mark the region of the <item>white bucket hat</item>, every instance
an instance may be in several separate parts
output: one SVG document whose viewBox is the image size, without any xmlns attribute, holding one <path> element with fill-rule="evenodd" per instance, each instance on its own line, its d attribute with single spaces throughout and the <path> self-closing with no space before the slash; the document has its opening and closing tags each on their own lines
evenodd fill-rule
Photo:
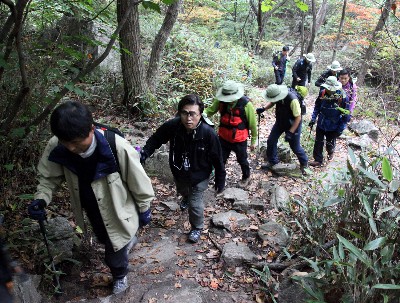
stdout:
<svg viewBox="0 0 400 303">
<path fill-rule="evenodd" d="M 331 76 L 327 78 L 325 83 L 320 86 L 327 88 L 325 89 L 327 89 L 331 91 L 335 91 L 341 89 L 342 85 L 337 79 L 335 76 Z"/>
<path fill-rule="evenodd" d="M 339 71 L 343 69 L 338 61 L 337 62 L 336 60 L 332 62 L 331 65 L 327 66 L 327 68 L 333 71 Z"/>
<path fill-rule="evenodd" d="M 217 90 L 216 95 L 216 99 L 222 102 L 232 102 L 237 100 L 244 96 L 244 86 L 240 83 L 230 80 L 228 80 Z"/>
<path fill-rule="evenodd" d="M 311 53 L 309 53 L 305 55 L 305 57 L 307 60 L 308 61 L 314 63 L 312 62 L 316 62 L 315 56 Z"/>
<path fill-rule="evenodd" d="M 270 85 L 269 85 L 263 95 L 263 96 L 267 101 L 275 103 L 285 98 L 288 94 L 288 88 L 286 85 L 282 85 L 272 84 Z"/>
</svg>

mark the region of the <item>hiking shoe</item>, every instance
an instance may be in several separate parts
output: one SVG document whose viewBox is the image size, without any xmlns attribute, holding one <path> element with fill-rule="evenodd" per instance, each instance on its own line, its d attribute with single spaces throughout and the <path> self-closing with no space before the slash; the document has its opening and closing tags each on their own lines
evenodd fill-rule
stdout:
<svg viewBox="0 0 400 303">
<path fill-rule="evenodd" d="M 249 185 L 250 181 L 250 177 L 248 177 L 248 178 L 240 180 L 238 183 L 238 186 L 241 188 L 245 188 Z"/>
<path fill-rule="evenodd" d="M 197 243 L 199 241 L 201 233 L 201 230 L 195 229 L 194 229 L 190 231 L 188 238 L 188 240 L 194 243 Z"/>
<path fill-rule="evenodd" d="M 126 275 L 125 277 L 120 279 L 116 279 L 113 283 L 113 294 L 118 294 L 124 291 L 128 288 L 128 283 Z"/>
<path fill-rule="evenodd" d="M 332 160 L 333 159 L 334 153 L 330 153 L 329 155 L 329 152 L 327 157 L 328 161 Z"/>
<path fill-rule="evenodd" d="M 268 170 L 266 169 L 270 169 L 276 164 L 269 163 L 271 162 L 267 162 L 261 165 L 261 169 Z"/>
<path fill-rule="evenodd" d="M 300 165 L 300 170 L 303 176 L 307 176 L 308 174 L 306 170 L 307 167 L 308 169 L 308 165 L 307 164 L 305 165 Z"/>
<path fill-rule="evenodd" d="M 187 199 L 182 199 L 181 204 L 180 202 L 180 207 L 181 211 L 183 211 L 187 209 L 189 205 L 189 203 Z"/>
<path fill-rule="evenodd" d="M 135 236 L 133 236 L 131 240 L 128 242 L 127 247 L 127 252 L 129 255 L 129 253 L 134 246 L 138 243 L 138 238 Z"/>
<path fill-rule="evenodd" d="M 321 163 L 323 162 L 313 161 L 309 163 L 310 166 L 315 167 L 320 167 L 324 164 Z"/>
</svg>

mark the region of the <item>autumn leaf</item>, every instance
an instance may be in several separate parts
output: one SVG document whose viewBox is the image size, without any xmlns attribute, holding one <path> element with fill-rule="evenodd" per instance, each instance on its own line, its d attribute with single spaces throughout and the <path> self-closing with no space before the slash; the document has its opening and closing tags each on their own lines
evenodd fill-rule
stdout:
<svg viewBox="0 0 400 303">
<path fill-rule="evenodd" d="M 210 288 L 216 290 L 218 288 L 219 284 L 218 280 L 216 279 L 212 279 L 209 285 Z"/>
</svg>

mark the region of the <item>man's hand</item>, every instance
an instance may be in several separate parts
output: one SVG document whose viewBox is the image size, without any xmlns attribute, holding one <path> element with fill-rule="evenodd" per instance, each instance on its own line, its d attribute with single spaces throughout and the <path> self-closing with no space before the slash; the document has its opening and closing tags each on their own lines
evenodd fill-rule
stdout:
<svg viewBox="0 0 400 303">
<path fill-rule="evenodd" d="M 148 210 L 142 213 L 139 213 L 139 226 L 141 227 L 145 226 L 149 224 L 151 220 L 151 209 L 149 208 Z"/>
<path fill-rule="evenodd" d="M 278 70 L 280 68 L 277 66 L 275 66 L 275 70 Z"/>
<path fill-rule="evenodd" d="M 257 114 L 260 115 L 265 111 L 265 108 L 263 107 L 259 107 L 261 108 L 257 108 L 256 111 Z"/>
<path fill-rule="evenodd" d="M 298 82 L 302 80 L 301 79 L 300 77 L 296 77 L 298 78 L 296 79 Z"/>
<path fill-rule="evenodd" d="M 294 137 L 294 133 L 290 132 L 291 131 L 286 131 L 285 134 L 285 141 L 288 142 L 292 141 Z"/>
<path fill-rule="evenodd" d="M 45 211 L 46 204 L 45 200 L 41 199 L 36 199 L 31 202 L 28 207 L 28 211 L 30 218 L 34 219 L 35 220 L 42 221 L 46 220 L 46 209 Z"/>
<path fill-rule="evenodd" d="M 251 144 L 253 145 L 250 145 L 250 151 L 254 151 L 256 149 L 256 145 L 255 144 Z"/>
<path fill-rule="evenodd" d="M 311 120 L 308 125 L 310 129 L 312 129 L 315 123 L 315 121 L 313 120 Z"/>
<path fill-rule="evenodd" d="M 148 156 L 147 152 L 142 149 L 140 152 L 140 163 L 143 165 L 145 165 L 145 162 L 148 157 Z"/>
</svg>

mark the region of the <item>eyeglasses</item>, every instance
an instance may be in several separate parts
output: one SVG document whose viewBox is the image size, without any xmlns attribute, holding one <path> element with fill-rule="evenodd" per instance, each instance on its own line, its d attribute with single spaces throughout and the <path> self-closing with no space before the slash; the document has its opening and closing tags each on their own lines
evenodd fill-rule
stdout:
<svg viewBox="0 0 400 303">
<path fill-rule="evenodd" d="M 189 111 L 181 111 L 180 114 L 182 116 L 188 118 L 186 117 L 191 117 L 195 118 L 195 117 L 199 116 L 199 114 L 193 111 L 187 112 Z"/>
</svg>

